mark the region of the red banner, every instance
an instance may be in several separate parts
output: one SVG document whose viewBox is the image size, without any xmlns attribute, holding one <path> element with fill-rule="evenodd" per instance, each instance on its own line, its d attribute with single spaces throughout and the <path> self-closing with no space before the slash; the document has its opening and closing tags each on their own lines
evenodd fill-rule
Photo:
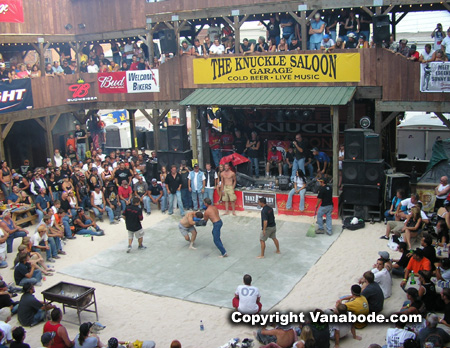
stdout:
<svg viewBox="0 0 450 348">
<path fill-rule="evenodd" d="M 125 70 L 120 72 L 108 73 L 98 73 L 98 83 L 99 93 L 105 93 L 109 94 L 114 93 L 127 93 L 126 74 Z"/>
<path fill-rule="evenodd" d="M 0 22 L 3 22 L 24 23 L 23 6 L 22 0 L 0 0 Z"/>
</svg>

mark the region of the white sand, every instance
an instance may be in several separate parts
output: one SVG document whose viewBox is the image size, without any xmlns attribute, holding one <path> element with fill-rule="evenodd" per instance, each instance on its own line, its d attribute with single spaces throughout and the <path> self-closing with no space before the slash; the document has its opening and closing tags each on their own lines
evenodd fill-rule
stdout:
<svg viewBox="0 0 450 348">
<path fill-rule="evenodd" d="M 121 340 L 154 340 L 158 347 L 169 347 L 172 340 L 177 339 L 181 342 L 184 348 L 219 347 L 234 337 L 252 337 L 253 327 L 232 325 L 229 320 L 230 310 L 207 305 L 198 304 L 170 298 L 155 296 L 131 290 L 78 279 L 57 273 L 53 277 L 48 277 L 41 287 L 36 288 L 36 297 L 41 300 L 41 291 L 61 281 L 65 281 L 95 287 L 101 323 L 107 326 L 99 336 L 105 344 L 109 338 L 114 336 Z M 286 310 L 300 311 L 313 308 L 332 308 L 338 297 L 349 293 L 350 286 L 366 271 L 370 269 L 378 257 L 378 250 L 388 250 L 392 257 L 398 258 L 398 253 L 391 252 L 386 245 L 386 241 L 379 239 L 385 229 L 385 225 L 380 223 L 372 225 L 368 223 L 365 229 L 356 231 L 345 230 L 338 239 L 295 287 L 290 294 L 272 310 L 288 311 Z M 94 237 L 94 242 L 79 235 L 76 240 L 68 241 L 65 247 L 66 254 L 54 264 L 56 271 L 92 256 L 126 238 L 126 233 L 123 221 L 118 225 L 110 226 L 108 222 L 100 223 L 106 231 L 106 237 Z M 373 325 L 361 330 L 356 333 L 364 338 L 361 342 L 348 337 L 341 341 L 341 347 L 366 347 L 371 343 L 385 344 L 386 325 Z M 406 296 L 399 286 L 399 279 L 394 279 L 393 296 L 385 302 L 383 313 L 390 313 L 400 308 Z M 32 328 L 26 328 L 27 334 L 26 342 L 33 348 L 41 346 L 42 324 Z M 155 210 L 150 217 L 144 216 L 143 228 L 149 228 L 166 216 Z M 312 222 L 312 217 L 284 216 L 277 216 L 277 220 Z M 67 327 L 71 340 L 78 332 L 78 325 L 62 322 Z M 2 271 L 2 275 L 7 283 L 13 281 L 13 271 L 8 268 Z M 95 315 L 90 313 L 82 313 L 82 321 L 95 321 Z M 76 310 L 68 309 L 67 319 L 76 321 Z M 238 215 L 259 217 L 259 212 L 237 212 Z M 10 323 L 13 327 L 19 325 L 15 315 Z M 202 333 L 199 328 L 200 319 L 204 321 L 205 329 Z M 332 223 L 337 226 L 342 226 L 340 218 Z M 281 251 L 283 251 L 283 237 L 279 236 Z M 144 244 L 151 245 L 151 240 L 144 238 Z M 263 304 L 265 289 L 260 289 Z M 13 254 L 8 259 L 11 266 Z M 328 238 L 325 234 L 316 238 Z M 15 248 L 20 242 L 16 239 Z M 269 247 L 266 254 L 272 251 Z M 124 241 L 124 253 L 126 248 Z"/>
</svg>

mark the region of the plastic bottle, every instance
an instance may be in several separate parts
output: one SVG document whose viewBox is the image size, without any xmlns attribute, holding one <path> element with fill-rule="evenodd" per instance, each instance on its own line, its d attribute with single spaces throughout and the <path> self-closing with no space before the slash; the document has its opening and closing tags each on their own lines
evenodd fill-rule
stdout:
<svg viewBox="0 0 450 348">
<path fill-rule="evenodd" d="M 416 283 L 415 276 L 414 278 L 414 273 L 412 270 L 411 274 L 410 283 L 411 285 L 415 285 Z"/>
<path fill-rule="evenodd" d="M 200 331 L 204 331 L 204 325 L 202 320 L 200 320 Z"/>
</svg>

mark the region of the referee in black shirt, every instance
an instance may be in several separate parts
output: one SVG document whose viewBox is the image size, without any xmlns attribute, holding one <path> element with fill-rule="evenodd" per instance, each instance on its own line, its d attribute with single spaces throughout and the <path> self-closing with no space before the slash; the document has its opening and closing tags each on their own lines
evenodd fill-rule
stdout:
<svg viewBox="0 0 450 348">
<path fill-rule="evenodd" d="M 258 205 L 262 208 L 261 212 L 261 216 L 262 230 L 260 235 L 261 253 L 257 258 L 264 258 L 265 249 L 266 245 L 265 242 L 268 238 L 272 239 L 276 247 L 276 253 L 280 254 L 279 242 L 276 237 L 276 225 L 275 221 L 274 212 L 272 208 L 266 204 L 266 198 L 262 197 L 258 200 Z"/>
</svg>

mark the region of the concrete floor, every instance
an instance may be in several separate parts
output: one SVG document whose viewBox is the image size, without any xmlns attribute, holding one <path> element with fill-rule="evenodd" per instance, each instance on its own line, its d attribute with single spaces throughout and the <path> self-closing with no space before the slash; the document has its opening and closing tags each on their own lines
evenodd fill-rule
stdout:
<svg viewBox="0 0 450 348">
<path fill-rule="evenodd" d="M 310 225 L 298 222 L 277 221 L 277 237 L 280 243 L 281 254 L 275 254 L 275 248 L 271 239 L 267 243 L 265 259 L 256 259 L 260 252 L 259 234 L 261 229 L 260 219 L 240 216 L 228 216 L 222 217 L 224 224 L 222 228 L 222 241 L 229 255 L 229 258 L 219 258 L 220 253 L 213 243 L 211 222 L 205 227 L 197 227 L 198 235 L 195 245 L 198 250 L 188 250 L 188 244 L 178 230 L 179 215 L 169 216 L 152 228 L 146 229 L 144 243 L 148 248 L 143 251 L 137 251 L 137 241 L 134 241 L 134 248 L 130 254 L 126 253 L 127 242 L 126 240 L 78 264 L 62 269 L 61 273 L 79 278 L 136 290 L 143 292 L 222 307 L 231 308 L 231 300 L 237 286 L 241 284 L 243 275 L 247 273 L 253 276 L 253 285 L 265 290 L 261 294 L 262 310 L 267 311 L 284 298 L 325 252 L 337 238 L 341 231 L 340 226 L 334 226 L 333 236 L 319 235 L 315 238 L 307 238 L 305 233 Z"/>
</svg>

